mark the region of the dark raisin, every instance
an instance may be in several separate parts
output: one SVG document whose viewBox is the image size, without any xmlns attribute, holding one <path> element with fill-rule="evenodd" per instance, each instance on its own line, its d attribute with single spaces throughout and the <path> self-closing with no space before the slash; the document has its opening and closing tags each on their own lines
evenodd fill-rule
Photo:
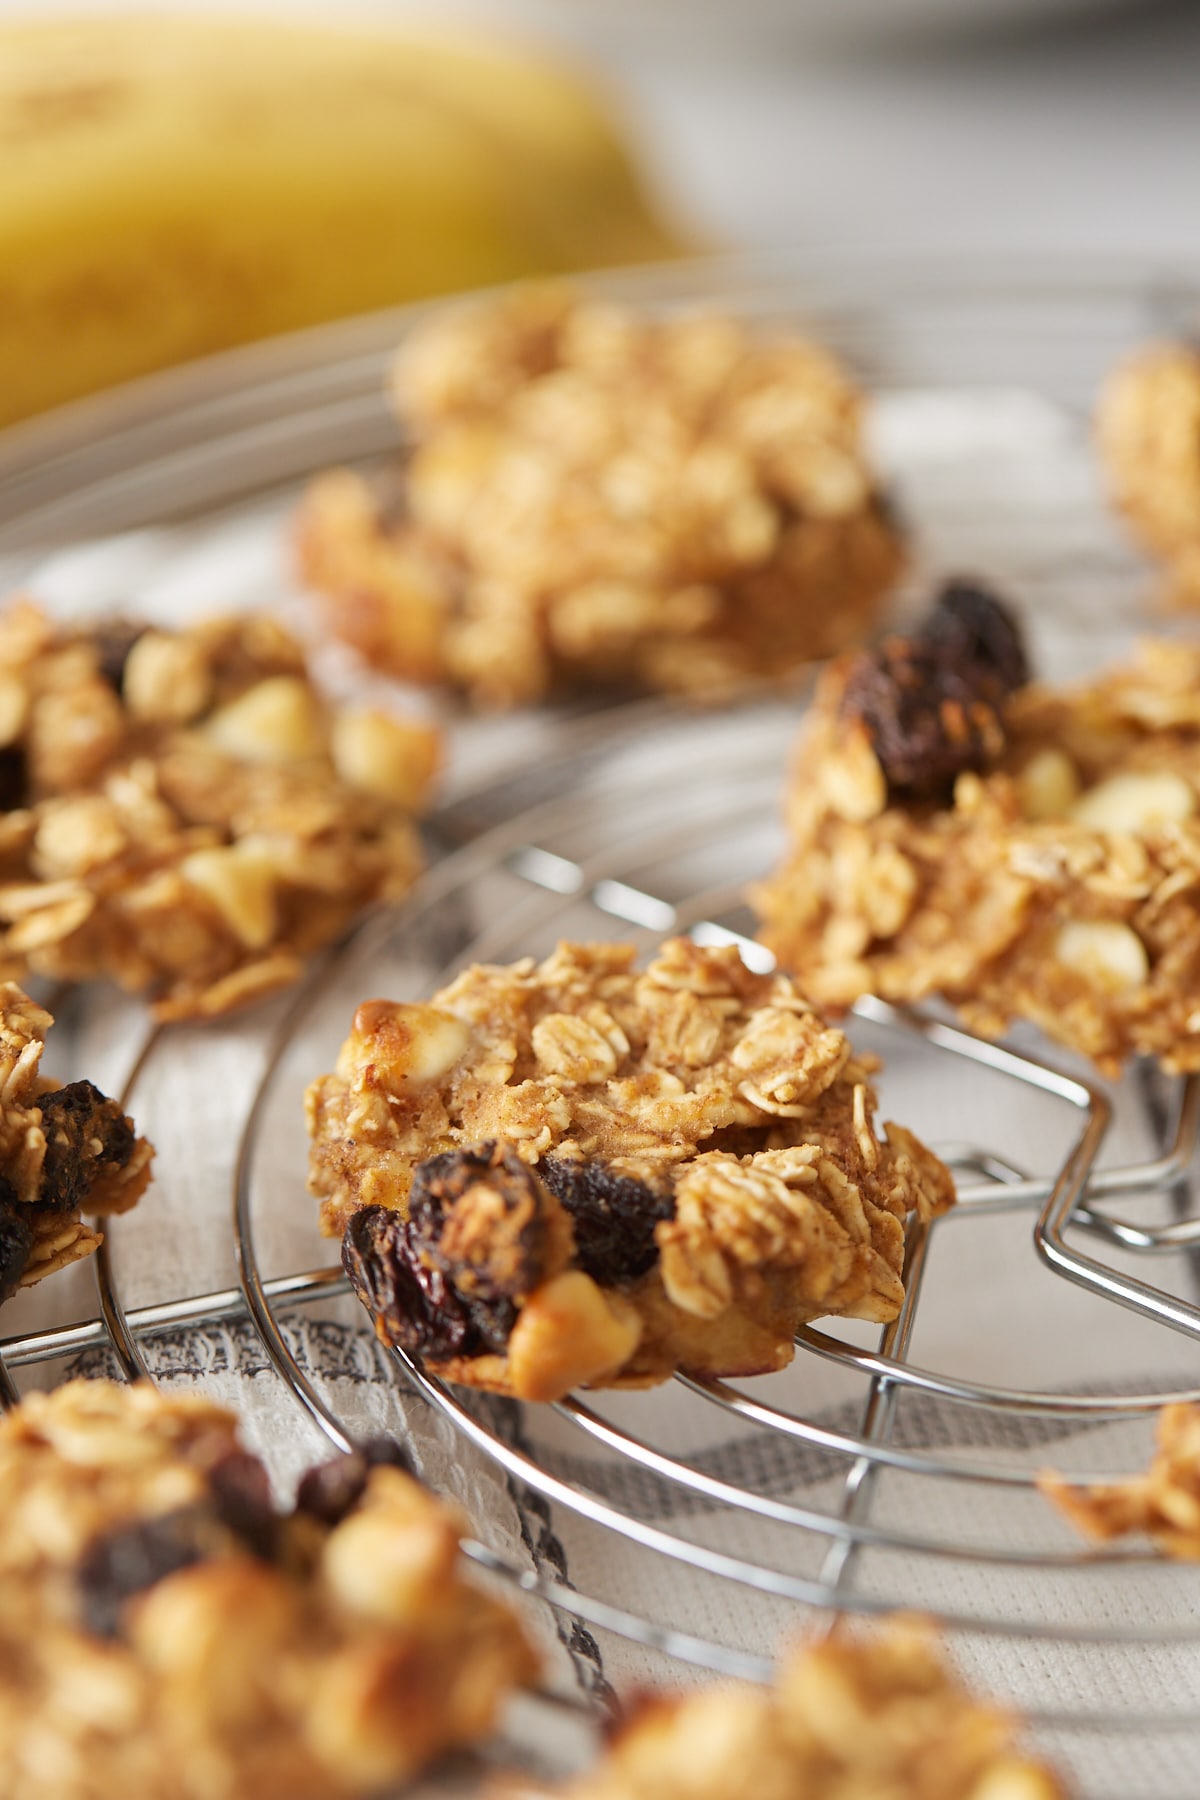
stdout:
<svg viewBox="0 0 1200 1800">
<path fill-rule="evenodd" d="M 7 1180 L 0 1176 L 0 1301 L 8 1299 L 17 1289 L 27 1264 L 32 1247 L 32 1232 L 29 1225 L 18 1209 L 15 1194 Z"/>
<path fill-rule="evenodd" d="M 29 803 L 26 758 L 20 745 L 10 745 L 0 750 L 0 810 L 7 812 L 22 808 Z"/>
<path fill-rule="evenodd" d="M 85 1552 L 76 1573 L 84 1623 L 91 1632 L 102 1637 L 118 1636 L 125 1602 L 175 1572 L 228 1549 L 228 1535 L 213 1514 L 204 1507 L 189 1507 L 156 1517 L 136 1521 L 94 1540 Z"/>
<path fill-rule="evenodd" d="M 338 1456 L 308 1469 L 301 1480 L 296 1495 L 296 1509 L 331 1527 L 335 1526 L 350 1513 L 362 1497 L 372 1467 L 387 1464 L 412 1472 L 411 1460 L 403 1447 L 390 1438 L 373 1438 L 351 1453 Z"/>
<path fill-rule="evenodd" d="M 105 1097 L 91 1082 L 81 1079 L 39 1097 L 46 1148 L 38 1203 L 50 1210 L 75 1210 L 85 1205 L 98 1171 L 121 1168 L 130 1160 L 136 1141 L 134 1130 L 116 1102 Z"/>
<path fill-rule="evenodd" d="M 926 626 L 907 636 L 889 636 L 874 650 L 856 656 L 848 671 L 840 707 L 842 717 L 863 722 L 893 798 L 935 801 L 948 797 L 960 772 L 986 768 L 1003 750 L 1005 739 L 1001 702 L 1028 677 L 1025 655 L 1016 626 L 998 600 L 966 583 L 949 584 Z"/>
<path fill-rule="evenodd" d="M 614 1287 L 637 1280 L 654 1266 L 659 1255 L 654 1233 L 657 1222 L 674 1217 L 674 1199 L 669 1193 L 657 1192 L 639 1180 L 616 1174 L 603 1163 L 546 1157 L 538 1165 L 538 1172 L 546 1186 L 572 1216 L 577 1260 L 583 1270 L 602 1285 Z"/>
<path fill-rule="evenodd" d="M 365 1489 L 368 1471 L 366 1460 L 359 1451 L 341 1455 L 308 1469 L 302 1477 L 297 1490 L 295 1506 L 296 1511 L 310 1516 L 331 1527 L 337 1525 L 357 1504 Z"/>
<path fill-rule="evenodd" d="M 223 1457 L 208 1471 L 208 1483 L 216 1515 L 245 1547 L 262 1560 L 274 1560 L 278 1546 L 279 1520 L 273 1507 L 269 1477 L 263 1463 L 249 1452 L 236 1450 Z"/>
<path fill-rule="evenodd" d="M 544 1197 L 538 1178 L 509 1145 L 491 1143 L 447 1152 L 425 1160 L 415 1170 L 409 1201 L 411 1239 L 427 1265 L 442 1272 L 464 1298 L 485 1303 L 525 1298 L 541 1279 L 546 1234 Z"/>
<path fill-rule="evenodd" d="M 439 1270 L 426 1266 L 406 1220 L 391 1209 L 374 1206 L 357 1211 L 345 1229 L 342 1262 L 354 1289 L 375 1320 L 377 1335 L 386 1343 L 439 1360 L 503 1349 L 517 1313 L 511 1302 L 499 1301 L 490 1308 L 469 1304 Z"/>
<path fill-rule="evenodd" d="M 991 679 L 1002 697 L 1025 685 L 1031 676 L 1026 651 L 1016 622 L 1007 608 L 988 590 L 968 581 L 952 580 L 942 590 L 926 628 L 943 661 L 952 668 L 971 668 L 979 676 L 979 686 Z"/>
<path fill-rule="evenodd" d="M 100 622 L 87 635 L 94 648 L 99 672 L 120 696 L 122 692 L 125 669 L 131 649 L 147 629 L 146 625 L 119 618 Z"/>
</svg>

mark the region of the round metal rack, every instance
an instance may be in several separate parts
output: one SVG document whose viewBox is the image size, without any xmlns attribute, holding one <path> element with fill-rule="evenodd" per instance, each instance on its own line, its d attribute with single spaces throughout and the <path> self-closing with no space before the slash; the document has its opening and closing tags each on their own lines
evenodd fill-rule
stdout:
<svg viewBox="0 0 1200 1800">
<path fill-rule="evenodd" d="M 297 1339 L 298 1321 L 322 1321 L 329 1343 L 374 1344 L 304 1196 L 303 1085 L 331 1065 L 356 1005 L 369 991 L 424 997 L 467 963 L 545 953 L 559 936 L 736 942 L 763 966 L 743 893 L 779 852 L 778 793 L 798 706 L 766 699 L 733 714 L 699 720 L 654 704 L 552 728 L 537 762 L 461 799 L 433 821 L 435 864 L 404 907 L 364 922 L 287 1002 L 240 1026 L 146 1032 L 131 1061 L 123 1099 L 150 1135 L 169 1125 L 161 1186 L 184 1245 L 157 1286 L 132 1273 L 141 1213 L 116 1222 L 96 1259 L 96 1304 L 49 1323 L 13 1309 L 0 1340 L 0 1402 L 76 1363 L 159 1375 L 164 1344 L 186 1361 L 215 1332 L 247 1333 L 309 1422 L 339 1446 L 366 1430 L 382 1388 L 394 1422 L 478 1503 L 469 1556 L 552 1614 L 587 1702 L 618 1685 L 703 1671 L 761 1679 L 781 1642 L 842 1615 L 918 1609 L 942 1624 L 966 1673 L 1016 1705 L 1091 1796 L 1191 1795 L 1200 1755 L 1200 1576 L 1135 1545 L 1096 1550 L 1075 1539 L 1035 1486 L 1044 1465 L 1090 1480 L 1144 1464 L 1156 1412 L 1168 1400 L 1200 1401 L 1200 1216 L 1191 1192 L 1200 1088 L 1138 1068 L 1114 1089 L 1020 1033 L 1003 1047 L 981 1041 L 945 1017 L 862 1002 L 849 1030 L 885 1058 L 883 1105 L 940 1149 L 957 1173 L 959 1205 L 929 1230 L 909 1229 L 902 1314 L 876 1338 L 843 1320 L 801 1330 L 790 1370 L 747 1382 L 676 1380 L 647 1395 L 585 1394 L 544 1409 L 453 1390 L 395 1352 L 361 1386 L 331 1383 Z M 884 448 L 923 536 L 917 565 L 971 564 L 1018 582 L 1046 659 L 1061 668 L 1085 633 L 1097 658 L 1127 639 L 1138 571 L 1081 468 L 1082 419 L 1094 377 L 1127 342 L 1186 314 L 1200 284 L 1177 274 L 1146 284 L 1124 273 L 841 269 L 818 279 L 781 260 L 615 284 L 660 304 L 715 298 L 757 315 L 804 315 L 862 364 L 896 403 Z M 105 440 L 92 415 L 36 433 L 0 479 L 0 562 L 69 587 L 45 534 L 122 526 L 136 567 L 187 562 L 201 542 L 277 531 L 280 501 L 267 490 L 334 454 L 374 452 L 386 442 L 376 383 L 398 322 L 388 318 L 229 364 L 225 384 L 169 385 L 123 403 Z M 236 1100 L 221 1255 L 190 1257 L 187 1164 L 193 1143 L 215 1126 L 209 1109 L 188 1138 L 180 1097 L 228 1041 Z M 518 1537 L 493 1532 L 485 1496 L 502 1493 L 516 1510 Z M 962 457 L 944 452 L 986 386 L 980 426 Z M 923 448 L 910 458 L 903 434 L 917 422 Z"/>
</svg>

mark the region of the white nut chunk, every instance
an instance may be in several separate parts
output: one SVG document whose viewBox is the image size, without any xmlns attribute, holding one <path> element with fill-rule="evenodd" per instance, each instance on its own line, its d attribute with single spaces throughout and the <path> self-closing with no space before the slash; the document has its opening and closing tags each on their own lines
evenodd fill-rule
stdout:
<svg viewBox="0 0 1200 1800">
<path fill-rule="evenodd" d="M 225 924 L 247 949 L 261 949 L 271 942 L 276 929 L 276 864 L 250 840 L 230 846 L 196 850 L 183 859 L 179 869 L 184 879 L 209 900 Z"/>
<path fill-rule="evenodd" d="M 886 777 L 866 734 L 858 734 L 850 737 L 837 755 L 829 758 L 819 769 L 818 778 L 830 808 L 843 819 L 854 824 L 863 824 L 876 817 L 885 810 L 888 800 Z"/>
<path fill-rule="evenodd" d="M 346 710 L 337 716 L 332 725 L 331 756 L 340 779 L 358 790 L 415 809 L 421 805 L 437 766 L 439 741 L 433 728 L 417 722 L 401 721 L 381 711 Z"/>
<path fill-rule="evenodd" d="M 363 1002 L 356 1012 L 352 1035 L 343 1046 L 337 1072 L 354 1081 L 363 1067 L 369 1068 L 374 1079 L 400 1093 L 404 1082 L 427 1082 L 446 1074 L 463 1055 L 471 1042 L 471 1028 L 455 1015 L 428 1004 L 376 1000 Z"/>
<path fill-rule="evenodd" d="M 1049 748 L 1038 751 L 1020 772 L 1016 779 L 1017 791 L 1023 816 L 1033 822 L 1063 817 L 1069 814 L 1078 798 L 1081 784 L 1077 769 L 1069 756 L 1061 749 Z"/>
<path fill-rule="evenodd" d="M 318 756 L 324 748 L 324 725 L 319 704 L 304 680 L 294 676 L 274 676 L 256 684 L 212 716 L 207 725 L 208 735 L 218 748 L 239 759 L 253 763 L 284 764 Z"/>
<path fill-rule="evenodd" d="M 567 1270 L 539 1286 L 520 1311 L 508 1343 L 509 1374 L 513 1391 L 518 1397 L 535 1401 L 556 1399 L 572 1388 L 595 1381 L 621 1368 L 635 1352 L 641 1337 L 641 1323 L 635 1307 L 621 1295 L 603 1292 L 589 1276 L 578 1270 Z"/>
<path fill-rule="evenodd" d="M 1140 773 L 1133 772 L 1116 775 L 1086 791 L 1070 809 L 1070 817 L 1076 822 L 1101 831 L 1141 832 L 1188 819 L 1196 813 L 1196 795 L 1191 786 L 1181 777 L 1170 771 Z"/>
<path fill-rule="evenodd" d="M 201 716 L 211 700 L 212 682 L 210 666 L 198 643 L 186 636 L 148 631 L 136 639 L 127 658 L 122 676 L 121 693 L 126 707 L 134 717 L 152 722 L 185 724 Z"/>
<path fill-rule="evenodd" d="M 1096 984 L 1117 991 L 1133 989 L 1143 984 L 1148 977 L 1149 963 L 1145 946 L 1129 926 L 1117 921 L 1070 921 L 1061 927 L 1056 940 L 1055 953 L 1058 961 Z"/>
</svg>

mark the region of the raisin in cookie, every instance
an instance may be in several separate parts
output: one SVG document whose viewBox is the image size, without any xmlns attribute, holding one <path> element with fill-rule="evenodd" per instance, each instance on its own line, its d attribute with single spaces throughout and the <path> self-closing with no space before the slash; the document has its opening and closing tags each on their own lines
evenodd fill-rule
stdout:
<svg viewBox="0 0 1200 1800">
<path fill-rule="evenodd" d="M 1158 1419 L 1156 1452 L 1144 1474 L 1113 1482 L 1083 1485 L 1048 1472 L 1039 1479 L 1041 1489 L 1079 1530 L 1094 1540 L 1107 1541 L 1136 1532 L 1148 1535 L 1165 1554 L 1180 1560 L 1200 1561 L 1200 1407 L 1180 1403 L 1164 1407 Z"/>
<path fill-rule="evenodd" d="M 710 697 L 829 653 L 865 635 L 902 562 L 899 536 L 876 487 L 862 444 L 861 397 L 831 355 L 798 337 L 757 335 L 728 317 L 648 318 L 584 299 L 567 289 L 538 287 L 439 315 L 416 330 L 396 363 L 393 400 L 413 447 L 405 462 L 375 483 L 347 470 L 326 475 L 311 488 L 299 521 L 300 560 L 311 584 L 326 595 L 328 623 L 375 665 L 414 681 L 447 683 L 488 705 L 516 705 L 568 686 L 619 685 Z"/>
<path fill-rule="evenodd" d="M 445 1749 L 486 1735 L 506 1690 L 533 1677 L 535 1658 L 507 1609 L 462 1580 L 457 1516 L 390 1461 L 392 1446 L 357 1454 L 309 1472 L 290 1514 L 274 1510 L 266 1469 L 240 1446 L 234 1416 L 196 1395 L 168 1398 L 147 1387 L 77 1380 L 50 1394 L 33 1394 L 0 1421 L 0 1791 L 10 1800 L 112 1800 L 346 1800 L 391 1789 Z"/>
<path fill-rule="evenodd" d="M 432 1369 L 458 1380 L 537 1399 L 553 1399 L 578 1384 L 645 1386 L 680 1368 L 702 1374 L 746 1374 L 781 1368 L 791 1359 L 797 1324 L 826 1313 L 890 1320 L 901 1305 L 905 1218 L 931 1216 L 952 1204 L 953 1186 L 944 1166 L 901 1126 L 875 1132 L 871 1065 L 817 1015 L 787 978 L 751 973 L 734 948 L 706 948 L 675 938 L 640 972 L 630 946 L 562 944 L 546 962 L 471 968 L 424 1006 L 370 1000 L 359 1008 L 335 1070 L 309 1088 L 310 1185 L 322 1201 L 322 1229 L 344 1237 L 344 1262 L 383 1339 L 420 1353 Z"/>
<path fill-rule="evenodd" d="M 818 1004 L 842 1008 L 869 991 L 898 1002 L 942 995 L 978 1032 L 998 1037 L 1015 1017 L 1026 1019 L 1115 1075 L 1130 1054 L 1153 1054 L 1171 1072 L 1200 1069 L 1200 648 L 1145 640 L 1128 663 L 1072 687 L 1028 683 L 1018 634 L 998 601 L 960 584 L 946 590 L 925 629 L 837 663 L 826 672 L 799 744 L 788 796 L 790 848 L 780 869 L 755 892 L 764 940 Z"/>
<path fill-rule="evenodd" d="M 1151 346 L 1131 357 L 1112 373 L 1101 394 L 1097 415 L 1097 435 L 1102 461 L 1114 500 L 1140 539 L 1167 566 L 1170 597 L 1183 604 L 1200 605 L 1200 348 L 1193 344 L 1166 343 Z"/>
<path fill-rule="evenodd" d="M 175 632 L 123 623 L 90 629 L 58 627 L 27 602 L 0 615 L 0 973 L 78 980 L 104 976 L 152 995 L 159 1018 L 209 1016 L 248 1002 L 295 979 L 305 955 L 337 934 L 361 906 L 403 892 L 421 864 L 412 813 L 419 808 L 436 762 L 436 739 L 427 728 L 374 712 L 333 710 L 314 691 L 299 645 L 276 622 L 261 616 L 216 620 Z"/>
<path fill-rule="evenodd" d="M 12 982 L 0 983 L 0 1301 L 96 1250 L 102 1238 L 80 1215 L 103 1216 L 126 1211 L 138 1201 L 149 1182 L 153 1150 L 115 1103 L 85 1079 L 61 1085 L 38 1073 L 51 1016 Z"/>
<path fill-rule="evenodd" d="M 882 1800 L 1063 1800 L 1067 1792 L 1047 1765 L 1019 1749 L 1017 1719 L 970 1694 L 950 1669 L 932 1633 L 912 1621 L 892 1620 L 876 1637 L 859 1639 L 840 1631 L 824 1641 L 797 1649 L 781 1663 L 773 1688 L 766 1692 L 718 1686 L 686 1697 L 643 1698 L 593 1769 L 553 1790 L 516 1780 L 504 1783 L 492 1800 L 707 1800 Z"/>
</svg>

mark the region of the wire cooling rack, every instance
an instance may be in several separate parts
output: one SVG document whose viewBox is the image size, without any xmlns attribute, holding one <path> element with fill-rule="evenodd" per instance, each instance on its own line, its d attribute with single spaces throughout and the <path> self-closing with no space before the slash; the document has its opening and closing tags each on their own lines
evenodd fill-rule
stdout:
<svg viewBox="0 0 1200 1800">
<path fill-rule="evenodd" d="M 884 1110 L 914 1127 L 955 1166 L 960 1205 L 930 1230 L 909 1230 L 904 1311 L 879 1337 L 847 1321 L 802 1330 L 791 1370 L 744 1383 L 679 1379 L 648 1395 L 587 1394 L 544 1409 L 453 1392 L 399 1353 L 382 1359 L 315 1225 L 304 1186 L 303 1086 L 331 1064 L 357 1002 L 371 992 L 425 996 L 466 962 L 544 953 L 558 937 L 632 937 L 645 947 L 676 930 L 762 958 L 741 894 L 778 854 L 777 795 L 799 703 L 774 701 L 699 722 L 655 704 L 543 728 L 537 741 L 505 739 L 510 776 L 456 797 L 434 823 L 436 866 L 405 907 L 365 923 L 293 998 L 224 1027 L 143 1032 L 136 1009 L 108 998 L 66 998 L 78 1071 L 107 1076 L 160 1149 L 159 1201 L 114 1224 L 94 1268 L 56 1282 L 52 1317 L 23 1299 L 7 1308 L 0 1345 L 2 1395 L 77 1366 L 220 1381 L 226 1365 L 336 1445 L 386 1418 L 412 1439 L 431 1479 L 469 1501 L 478 1528 L 467 1554 L 551 1610 L 584 1696 L 697 1669 L 761 1678 L 778 1644 L 839 1614 L 917 1608 L 941 1621 L 966 1672 L 1028 1714 L 1038 1735 L 1094 1796 L 1192 1795 L 1200 1759 L 1200 1577 L 1136 1547 L 1083 1548 L 1035 1491 L 1036 1471 L 1050 1463 L 1080 1480 L 1143 1465 L 1160 1405 L 1200 1397 L 1196 1268 L 1200 1229 L 1191 1189 L 1200 1089 L 1138 1069 L 1115 1090 L 1024 1038 L 993 1047 L 940 1018 L 863 1002 L 851 1024 L 856 1041 L 885 1055 Z M 808 316 L 880 384 L 879 448 L 919 534 L 915 569 L 967 565 L 994 574 L 1027 602 L 1039 660 L 1053 673 L 1114 653 L 1128 638 L 1140 573 L 1099 502 L 1084 449 L 1085 400 L 1096 377 L 1126 343 L 1186 317 L 1200 287 L 1183 276 L 1134 284 L 1124 272 L 839 270 L 807 283 L 791 263 L 645 280 L 655 303 L 713 297 L 757 315 Z M 35 432 L 0 470 L 0 564 L 67 606 L 124 604 L 174 616 L 181 597 L 288 587 L 266 559 L 292 495 L 277 485 L 331 455 L 375 450 L 386 440 L 376 390 L 394 320 L 230 361 L 230 377 L 188 378 L 119 403 L 101 439 L 95 413 Z M 105 526 L 128 535 L 63 551 L 48 540 Z"/>
<path fill-rule="evenodd" d="M 1044 1463 L 1093 1471 L 1146 1436 L 1135 1429 L 1168 1399 L 1200 1399 L 1174 1331 L 1200 1330 L 1191 1296 L 1187 1174 L 1197 1130 L 1197 1083 L 1135 1078 L 1115 1093 L 1023 1050 L 987 1044 L 941 1019 L 864 1001 L 853 1034 L 887 1055 L 884 1104 L 936 1141 L 959 1175 L 959 1207 L 941 1223 L 908 1231 L 905 1308 L 874 1343 L 854 1327 L 803 1328 L 789 1375 L 739 1383 L 679 1379 L 657 1395 L 578 1395 L 549 1410 L 460 1396 L 398 1351 L 391 1356 L 401 1419 L 431 1407 L 553 1522 L 554 1559 L 504 1556 L 480 1538 L 467 1546 L 478 1564 L 556 1609 L 592 1688 L 623 1668 L 624 1648 L 729 1675 L 765 1678 L 775 1641 L 840 1612 L 874 1615 L 898 1607 L 928 1612 L 953 1636 L 961 1662 L 1021 1703 L 1052 1747 L 1090 1772 L 1097 1741 L 1121 1740 L 1174 1761 L 1194 1755 L 1200 1712 L 1182 1674 L 1200 1654 L 1199 1584 L 1140 1549 L 1097 1550 L 1074 1545 L 1031 1485 Z M 100 1256 L 97 1318 L 4 1340 L 3 1359 L 13 1368 L 108 1344 L 127 1377 L 149 1373 L 146 1351 L 158 1336 L 248 1317 L 288 1390 L 334 1444 L 344 1448 L 365 1428 L 354 1404 L 332 1407 L 287 1328 L 296 1309 L 326 1308 L 346 1288 L 339 1267 L 319 1256 L 281 1266 L 280 1218 L 307 1216 L 299 1113 L 304 1082 L 331 1064 L 356 1002 L 371 991 L 418 998 L 464 965 L 546 950 L 558 936 L 630 937 L 648 947 L 666 931 L 740 944 L 748 960 L 765 961 L 748 934 L 740 878 L 764 865 L 775 835 L 771 804 L 791 720 L 781 707 L 748 718 L 678 725 L 581 761 L 568 799 L 542 803 L 446 858 L 402 911 L 366 922 L 316 973 L 277 1019 L 237 1151 L 230 1198 L 241 1280 L 229 1289 L 127 1307 L 119 1273 L 122 1224 Z M 1047 1331 L 1041 1380 L 1010 1378 L 1005 1347 L 977 1338 L 976 1309 L 1013 1296 L 1039 1275 L 1053 1309 L 1065 1282 L 1086 1282 L 1067 1333 Z M 137 1116 L 158 1061 L 182 1054 L 174 1027 L 148 1037 L 124 1097 Z M 1182 1681 L 1148 1694 L 1142 1660 L 1149 1654 L 1178 1662 Z M 1103 1350 L 1116 1302 L 1151 1329 Z M 919 1355 L 922 1314 L 931 1303 L 952 1320 Z M 1178 1276 L 1176 1288 L 1152 1288 L 1137 1272 L 1149 1259 Z M 1069 1339 L 1088 1332 L 1087 1380 L 1077 1378 Z M 663 1436 L 682 1405 L 690 1414 L 683 1448 Z M 954 1253 L 977 1233 L 993 1241 L 984 1259 Z M 1050 1700 L 1038 1693 L 1053 1658 L 1063 1663 Z M 706 1588 L 737 1592 L 732 1608 L 697 1597 Z M 649 1556 L 659 1569 L 649 1587 L 635 1565 Z M 597 1559 L 597 1538 L 618 1546 Z M 1002 1241 L 1004 1266 L 987 1270 Z"/>
</svg>

